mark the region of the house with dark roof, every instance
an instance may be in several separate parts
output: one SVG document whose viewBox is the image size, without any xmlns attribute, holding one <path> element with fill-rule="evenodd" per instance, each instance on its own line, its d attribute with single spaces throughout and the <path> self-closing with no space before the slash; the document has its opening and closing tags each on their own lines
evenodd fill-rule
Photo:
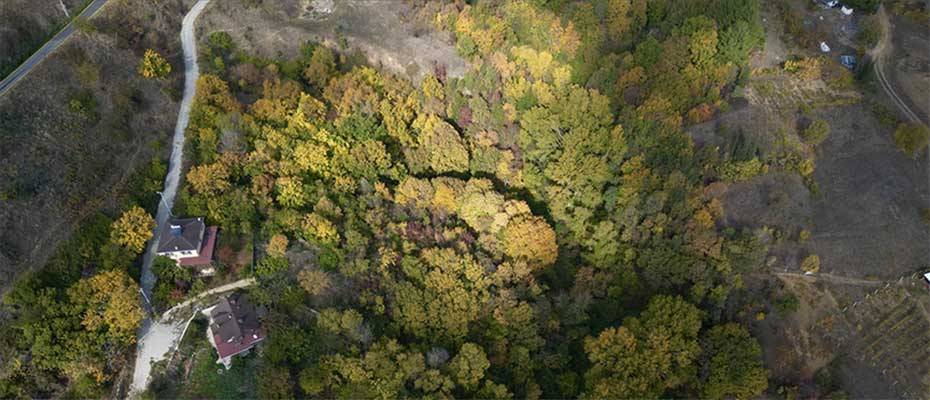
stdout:
<svg viewBox="0 0 930 400">
<path fill-rule="evenodd" d="M 246 354 L 260 342 L 265 339 L 265 332 L 260 323 L 255 306 L 250 303 L 245 294 L 237 292 L 220 299 L 219 303 L 204 312 L 209 314 L 210 321 L 207 333 L 210 341 L 216 350 L 218 355 L 217 363 L 222 364 L 228 369 L 231 367 L 232 357 L 241 354 Z"/>
<path fill-rule="evenodd" d="M 174 218 L 168 219 L 167 226 L 161 229 L 156 254 L 160 256 L 165 256 L 175 260 L 180 266 L 203 266 L 211 263 L 216 240 L 217 226 L 206 227 L 203 217 L 181 219 Z"/>
</svg>

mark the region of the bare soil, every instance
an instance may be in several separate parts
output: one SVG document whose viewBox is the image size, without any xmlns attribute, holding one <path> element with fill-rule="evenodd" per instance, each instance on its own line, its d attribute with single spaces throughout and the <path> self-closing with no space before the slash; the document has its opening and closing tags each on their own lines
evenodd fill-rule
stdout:
<svg viewBox="0 0 930 400">
<path fill-rule="evenodd" d="M 449 76 L 462 76 L 469 66 L 457 53 L 450 37 L 413 21 L 408 3 L 400 0 L 347 0 L 339 1 L 303 0 L 299 1 L 265 0 L 261 6 L 249 8 L 240 1 L 213 1 L 204 13 L 201 25 L 205 32 L 226 31 L 233 37 L 236 44 L 248 53 L 270 58 L 294 58 L 306 41 L 313 40 L 344 51 L 360 50 L 366 54 L 370 63 L 398 74 L 404 74 L 415 80 L 432 71 L 442 70 Z"/>
<path fill-rule="evenodd" d="M 895 147 L 892 139 L 893 127 L 882 125 L 871 111 L 874 103 L 895 107 L 877 85 L 846 89 L 818 80 L 804 82 L 780 72 L 782 63 L 790 56 L 819 56 L 819 49 L 798 48 L 794 40 L 786 36 L 773 2 L 763 2 L 767 41 L 765 49 L 751 59 L 754 74 L 742 97 L 735 100 L 733 110 L 710 122 L 688 128 L 697 145 L 721 146 L 737 131 L 759 146 L 763 158 L 791 148 L 815 162 L 816 168 L 808 183 L 795 172 L 774 171 L 746 182 L 729 185 L 724 195 L 724 225 L 774 229 L 766 271 L 760 281 L 748 278 L 749 291 L 758 296 L 774 285 L 802 300 L 798 311 L 790 315 L 769 314 L 764 320 L 753 322 L 753 331 L 763 345 L 766 365 L 772 373 L 772 386 L 796 386 L 802 397 L 821 397 L 827 394 L 814 380 L 819 370 L 830 370 L 851 398 L 926 398 L 930 393 L 930 377 L 927 373 L 928 351 L 913 351 L 930 345 L 929 324 L 930 293 L 913 274 L 930 268 L 930 228 L 920 214 L 930 206 L 930 176 L 926 154 L 912 160 Z M 895 20 L 893 68 L 886 68 L 896 82 L 915 82 L 899 92 L 926 102 L 930 102 L 928 72 L 927 31 L 899 18 Z M 820 32 L 832 49 L 829 58 L 852 53 L 860 15 L 842 16 L 838 10 L 825 10 L 797 2 L 790 3 L 801 10 L 807 32 Z M 801 143 L 798 133 L 812 119 L 825 119 L 830 125 L 830 137 L 816 147 Z M 804 277 L 799 264 L 809 254 L 817 254 L 821 261 L 819 276 Z M 810 239 L 798 239 L 801 230 L 811 231 Z"/>
<path fill-rule="evenodd" d="M 906 17 L 895 15 L 892 19 L 892 52 L 888 59 L 890 68 L 886 71 L 896 92 L 904 98 L 910 108 L 924 124 L 930 123 L 930 78 L 930 30 L 927 26 L 923 26 Z"/>
</svg>

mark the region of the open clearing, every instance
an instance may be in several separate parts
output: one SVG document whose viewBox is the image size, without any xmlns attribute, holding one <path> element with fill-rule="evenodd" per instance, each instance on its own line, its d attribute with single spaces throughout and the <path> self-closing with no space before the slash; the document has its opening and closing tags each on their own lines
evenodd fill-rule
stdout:
<svg viewBox="0 0 930 400">
<path fill-rule="evenodd" d="M 759 147 L 764 159 L 788 148 L 812 160 L 817 168 L 807 180 L 793 171 L 774 171 L 741 183 L 730 184 L 723 196 L 726 226 L 772 228 L 779 238 L 772 239 L 767 270 L 781 273 L 750 283 L 749 293 L 760 293 L 774 286 L 801 299 L 798 310 L 785 316 L 774 313 L 753 326 L 765 350 L 766 364 L 772 372 L 772 386 L 791 385 L 803 396 L 825 396 L 823 385 L 815 382 L 817 376 L 832 375 L 851 398 L 926 398 L 930 393 L 930 374 L 926 362 L 930 345 L 930 294 L 915 272 L 927 270 L 930 257 L 930 230 L 921 213 L 930 206 L 930 191 L 926 150 L 913 160 L 896 148 L 893 139 L 894 124 L 882 124 L 873 110 L 876 103 L 890 110 L 896 109 L 877 84 L 846 88 L 817 79 L 806 81 L 780 71 L 782 63 L 793 56 L 818 56 L 817 48 L 805 49 L 788 42 L 778 12 L 770 3 L 765 8 L 766 47 L 752 58 L 753 75 L 741 99 L 735 99 L 733 110 L 708 123 L 688 128 L 697 144 L 723 146 L 731 133 L 740 132 Z M 896 16 L 893 52 L 886 71 L 895 90 L 926 115 L 930 78 L 926 48 L 928 32 Z M 812 28 L 833 46 L 832 58 L 852 50 L 856 18 L 836 18 L 840 11 L 812 8 L 795 1 L 805 18 L 819 25 Z M 828 122 L 831 132 L 824 142 L 814 147 L 801 143 L 798 133 L 814 118 Z M 801 276 L 800 262 L 811 253 L 821 257 L 820 277 Z M 803 230 L 810 231 L 809 238 L 798 238 Z M 896 82 L 915 82 L 905 86 Z"/>
<path fill-rule="evenodd" d="M 405 74 L 415 80 L 430 72 L 442 71 L 449 76 L 462 76 L 469 65 L 459 56 L 447 35 L 406 20 L 411 10 L 406 2 L 393 0 L 295 1 L 264 1 L 260 7 L 247 8 L 241 1 L 225 1 L 212 3 L 204 15 L 202 26 L 205 32 L 226 31 L 233 37 L 235 43 L 248 53 L 271 58 L 294 58 L 305 41 L 312 40 L 323 43 L 332 48 L 351 51 L 360 50 L 367 56 L 370 63 L 398 74 Z"/>
</svg>

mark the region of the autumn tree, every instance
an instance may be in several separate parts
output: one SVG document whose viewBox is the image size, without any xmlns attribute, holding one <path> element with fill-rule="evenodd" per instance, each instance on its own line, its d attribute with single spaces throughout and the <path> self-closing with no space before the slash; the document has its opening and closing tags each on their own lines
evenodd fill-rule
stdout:
<svg viewBox="0 0 930 400">
<path fill-rule="evenodd" d="M 312 269 L 310 270 L 304 270 L 299 273 L 297 278 L 299 283 L 302 288 L 312 295 L 319 295 L 325 293 L 332 285 L 330 276 L 327 272 L 316 269 Z"/>
<path fill-rule="evenodd" d="M 153 237 L 153 231 L 156 225 L 154 220 L 142 207 L 134 206 L 124 212 L 113 224 L 111 228 L 111 241 L 137 254 L 144 250 L 146 242 Z"/>
<path fill-rule="evenodd" d="M 138 68 L 138 71 L 141 76 L 151 79 L 161 79 L 166 77 L 171 71 L 171 65 L 159 53 L 149 48 L 145 53 L 141 62 Z"/>
<path fill-rule="evenodd" d="M 801 269 L 808 273 L 815 273 L 819 271 L 821 265 L 821 261 L 818 255 L 814 254 L 810 254 L 804 259 L 801 264 Z"/>
<path fill-rule="evenodd" d="M 419 147 L 408 153 L 408 162 L 424 164 L 436 173 L 459 172 L 464 172 L 468 170 L 469 162 L 469 154 L 460 135 L 453 126 L 433 115 L 420 117 L 413 126 L 421 130 L 418 139 Z"/>
<path fill-rule="evenodd" d="M 523 259 L 541 266 L 547 266 L 554 263 L 558 255 L 555 233 L 549 225 L 542 218 L 523 216 L 511 221 L 501 232 L 501 239 L 506 255 L 518 259 Z"/>
<path fill-rule="evenodd" d="M 69 299 L 80 311 L 82 318 L 81 324 L 88 330 L 98 332 L 104 332 L 116 345 L 127 346 L 134 343 L 136 331 L 144 316 L 139 300 L 139 287 L 125 272 L 117 270 L 110 270 L 80 281 L 68 291 Z"/>
<path fill-rule="evenodd" d="M 288 244 L 288 240 L 286 236 L 281 234 L 274 234 L 269 240 L 266 250 L 269 256 L 274 257 L 284 257 L 287 250 Z"/>
<path fill-rule="evenodd" d="M 483 305 L 488 299 L 487 289 L 488 283 L 482 268 L 470 254 L 457 254 L 453 249 L 425 249 L 417 259 L 409 259 L 403 269 L 408 279 L 398 283 L 393 292 L 394 301 L 391 306 L 395 321 L 405 330 L 418 337 L 432 339 L 452 343 L 460 342 L 467 334 L 470 323 L 476 320 Z"/>
<path fill-rule="evenodd" d="M 321 89 L 325 88 L 331 76 L 335 73 L 336 69 L 335 55 L 332 50 L 324 46 L 317 46 L 313 51 L 307 67 L 303 72 L 304 77 L 308 83 L 317 88 Z"/>
</svg>

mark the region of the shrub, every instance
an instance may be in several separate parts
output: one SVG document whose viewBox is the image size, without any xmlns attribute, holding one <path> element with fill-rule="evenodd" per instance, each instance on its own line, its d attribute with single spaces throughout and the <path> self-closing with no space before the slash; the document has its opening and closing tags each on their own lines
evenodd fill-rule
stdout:
<svg viewBox="0 0 930 400">
<path fill-rule="evenodd" d="M 819 78 L 821 74 L 822 63 L 821 59 L 809 57 L 810 58 L 803 58 L 795 60 L 788 60 L 783 64 L 784 71 L 796 75 L 803 80 L 813 80 Z"/>
<path fill-rule="evenodd" d="M 894 134 L 894 142 L 898 148 L 913 158 L 920 152 L 920 150 L 927 146 L 930 139 L 930 130 L 926 127 L 918 123 L 905 123 L 899 124 Z"/>
<path fill-rule="evenodd" d="M 811 254 L 805 258 L 802 262 L 801 266 L 802 270 L 806 272 L 815 273 L 819 271 L 820 265 L 820 261 L 819 256 L 815 254 Z"/>
<path fill-rule="evenodd" d="M 817 119 L 812 122 L 806 129 L 801 132 L 801 136 L 804 142 L 811 145 L 816 145 L 821 143 L 828 137 L 830 130 L 829 124 L 825 120 Z"/>
<path fill-rule="evenodd" d="M 780 315 L 785 316 L 798 310 L 800 303 L 799 299 L 793 293 L 789 293 L 784 296 L 779 298 L 775 301 L 774 308 Z"/>
<path fill-rule="evenodd" d="M 768 168 L 759 158 L 755 157 L 746 161 L 728 161 L 719 167 L 718 172 L 722 180 L 736 182 L 746 181 L 756 176 L 766 173 Z"/>
<path fill-rule="evenodd" d="M 144 77 L 151 79 L 155 78 L 159 79 L 164 78 L 171 72 L 171 66 L 168 61 L 155 51 L 149 48 L 145 53 L 138 69 L 139 74 Z"/>
<path fill-rule="evenodd" d="M 809 230 L 803 229 L 805 230 L 801 230 L 799 234 L 799 241 L 803 242 L 807 240 L 811 237 L 811 233 Z"/>
<path fill-rule="evenodd" d="M 864 17 L 861 24 L 861 29 L 856 39 L 859 45 L 863 48 L 870 48 L 875 46 L 880 41 L 882 33 L 880 22 L 877 16 L 871 14 L 870 16 Z"/>
</svg>

